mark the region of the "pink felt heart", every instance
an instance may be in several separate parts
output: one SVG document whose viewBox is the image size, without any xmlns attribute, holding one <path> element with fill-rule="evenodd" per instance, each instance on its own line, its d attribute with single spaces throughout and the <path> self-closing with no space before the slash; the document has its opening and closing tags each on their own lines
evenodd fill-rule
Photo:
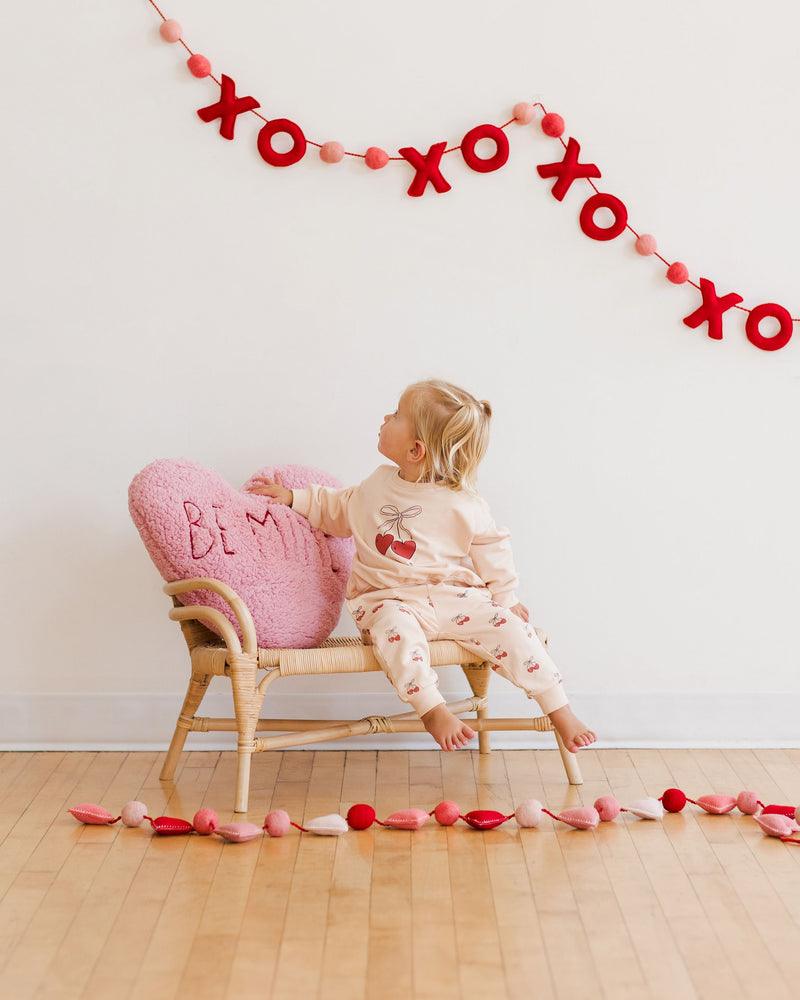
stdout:
<svg viewBox="0 0 800 1000">
<path fill-rule="evenodd" d="M 398 829 L 415 830 L 420 828 L 426 822 L 429 817 L 429 813 L 419 809 L 407 809 L 392 814 L 383 823 L 384 826 Z"/>
<path fill-rule="evenodd" d="M 71 808 L 67 811 L 81 822 L 85 824 L 96 825 L 108 825 L 112 824 L 116 821 L 112 814 L 102 807 L 93 803 L 83 803 L 79 805 Z"/>
<path fill-rule="evenodd" d="M 766 834 L 770 836 L 777 837 L 789 836 L 795 831 L 796 825 L 790 818 L 779 814 L 760 815 L 754 816 L 755 820 Z"/>
<path fill-rule="evenodd" d="M 562 811 L 555 818 L 577 829 L 595 829 L 600 821 L 600 816 L 597 810 L 592 807 L 580 807 Z"/>
<path fill-rule="evenodd" d="M 215 834 L 232 843 L 241 843 L 249 841 L 262 834 L 262 829 L 253 823 L 245 822 L 234 822 L 217 827 L 214 831 Z"/>
<path fill-rule="evenodd" d="M 737 804 L 737 799 L 733 796 L 717 794 L 702 796 L 694 802 L 706 811 L 713 814 L 725 814 L 733 810 Z"/>
<path fill-rule="evenodd" d="M 156 461 L 137 474 L 129 488 L 129 512 L 156 567 L 166 581 L 208 576 L 230 585 L 247 605 L 253 617 L 260 647 L 314 647 L 330 635 L 339 620 L 353 553 L 352 540 L 332 537 L 310 526 L 307 520 L 289 507 L 230 486 L 213 470 L 183 459 Z M 253 476 L 274 480 L 278 475 L 289 490 L 312 484 L 339 486 L 338 480 L 321 471 L 300 466 L 266 466 Z M 208 591 L 195 591 L 179 597 L 184 604 L 198 604 L 218 608 L 236 625 L 235 619 L 223 599 Z"/>
</svg>

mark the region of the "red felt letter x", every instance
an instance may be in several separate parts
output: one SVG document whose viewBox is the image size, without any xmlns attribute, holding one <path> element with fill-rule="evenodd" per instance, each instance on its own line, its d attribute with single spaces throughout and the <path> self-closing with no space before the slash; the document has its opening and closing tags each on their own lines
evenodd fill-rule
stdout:
<svg viewBox="0 0 800 1000">
<path fill-rule="evenodd" d="M 714 282 L 700 277 L 700 289 L 703 299 L 702 304 L 697 310 L 682 321 L 689 327 L 694 329 L 704 322 L 708 322 L 708 336 L 713 339 L 721 340 L 723 336 L 722 325 L 722 314 L 743 300 L 736 292 L 721 297 L 717 296 Z"/>
<path fill-rule="evenodd" d="M 562 162 L 537 166 L 537 170 L 541 178 L 558 177 L 551 191 L 556 200 L 562 201 L 573 181 L 577 178 L 601 177 L 601 173 L 595 164 L 582 164 L 577 161 L 580 153 L 580 145 L 574 138 L 570 138 Z"/>
<path fill-rule="evenodd" d="M 252 97 L 236 97 L 234 80 L 223 74 L 221 78 L 221 96 L 219 102 L 199 110 L 198 115 L 204 122 L 209 123 L 217 118 L 221 118 L 220 133 L 223 137 L 230 140 L 234 139 L 234 130 L 236 117 L 240 114 L 260 107 L 259 103 Z"/>
<path fill-rule="evenodd" d="M 412 147 L 399 148 L 399 153 L 414 167 L 417 172 L 407 192 L 410 196 L 418 197 L 423 194 L 428 182 L 432 184 L 435 190 L 440 193 L 448 192 L 452 188 L 442 175 L 439 168 L 439 164 L 446 147 L 446 142 L 440 142 L 431 146 L 427 154 L 423 156 L 419 151 Z"/>
</svg>

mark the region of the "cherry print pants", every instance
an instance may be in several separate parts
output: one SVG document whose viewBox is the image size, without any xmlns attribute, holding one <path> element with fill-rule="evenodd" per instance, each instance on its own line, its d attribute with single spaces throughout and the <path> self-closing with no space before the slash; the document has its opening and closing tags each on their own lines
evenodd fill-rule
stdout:
<svg viewBox="0 0 800 1000">
<path fill-rule="evenodd" d="M 402 701 L 410 704 L 419 717 L 445 701 L 438 689 L 438 677 L 430 663 L 428 640 L 450 639 L 469 649 L 478 649 L 495 671 L 522 689 L 547 714 L 568 704 L 559 672 L 533 627 L 508 610 L 494 603 L 488 589 L 437 585 L 373 592 L 348 601 L 348 608 L 359 629 L 369 633 L 376 657 Z"/>
</svg>

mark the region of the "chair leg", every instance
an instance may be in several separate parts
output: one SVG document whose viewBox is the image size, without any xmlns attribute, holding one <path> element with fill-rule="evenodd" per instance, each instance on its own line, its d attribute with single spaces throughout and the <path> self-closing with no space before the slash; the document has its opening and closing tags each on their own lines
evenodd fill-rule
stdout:
<svg viewBox="0 0 800 1000">
<path fill-rule="evenodd" d="M 160 773 L 160 780 L 168 781 L 172 780 L 184 746 L 187 735 L 191 728 L 192 722 L 207 690 L 211 679 L 211 675 L 192 673 L 186 695 L 166 757 Z"/>
<path fill-rule="evenodd" d="M 233 655 L 229 658 L 234 707 L 238 734 L 237 757 L 237 773 L 234 806 L 234 811 L 238 813 L 246 812 L 248 808 L 251 758 L 256 748 L 255 735 L 264 694 L 257 689 L 257 657 L 245 654 Z"/>
<path fill-rule="evenodd" d="M 485 661 L 479 664 L 463 664 L 462 668 L 472 691 L 476 697 L 483 698 L 487 696 L 491 675 L 491 664 Z M 478 736 L 479 753 L 486 754 L 491 752 L 489 731 L 479 731 Z M 476 714 L 479 719 L 486 718 L 488 714 L 488 709 L 479 709 Z"/>
<path fill-rule="evenodd" d="M 559 733 L 554 730 L 555 736 L 569 783 L 573 785 L 579 785 L 583 784 L 583 780 L 576 754 L 567 750 Z"/>
</svg>

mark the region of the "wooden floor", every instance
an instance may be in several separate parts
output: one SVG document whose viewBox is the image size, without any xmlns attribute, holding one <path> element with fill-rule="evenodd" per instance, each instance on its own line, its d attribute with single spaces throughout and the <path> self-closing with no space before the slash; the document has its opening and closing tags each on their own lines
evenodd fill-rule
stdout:
<svg viewBox="0 0 800 1000">
<path fill-rule="evenodd" d="M 800 848 L 764 836 L 753 820 L 738 813 L 713 817 L 692 806 L 657 823 L 623 817 L 592 832 L 574 831 L 547 818 L 539 830 L 522 830 L 512 821 L 491 832 L 429 824 L 413 833 L 376 827 L 333 839 L 297 832 L 234 846 L 214 837 L 155 837 L 149 828 L 83 827 L 65 812 L 69 806 L 93 800 L 117 814 L 127 799 L 140 798 L 154 814 L 191 818 L 201 805 L 216 809 L 222 821 L 232 820 L 233 753 L 186 753 L 174 784 L 159 783 L 160 753 L 0 753 L 0 995 L 11 998 L 148 998 L 207 998 L 427 998 L 431 1000 L 529 998 L 750 998 L 789 999 L 800 984 Z M 255 760 L 250 812 L 246 818 L 260 824 L 271 808 L 285 808 L 297 823 L 363 802 L 373 804 L 380 819 L 406 806 L 431 809 L 443 798 L 455 799 L 464 812 L 480 807 L 509 812 L 522 800 L 537 796 L 554 812 L 611 793 L 623 803 L 678 785 L 690 796 L 753 789 L 764 802 L 800 803 L 800 751 L 599 751 L 581 754 L 585 785 L 568 787 L 556 751 L 471 752 L 333 751 L 263 754 Z"/>
</svg>

